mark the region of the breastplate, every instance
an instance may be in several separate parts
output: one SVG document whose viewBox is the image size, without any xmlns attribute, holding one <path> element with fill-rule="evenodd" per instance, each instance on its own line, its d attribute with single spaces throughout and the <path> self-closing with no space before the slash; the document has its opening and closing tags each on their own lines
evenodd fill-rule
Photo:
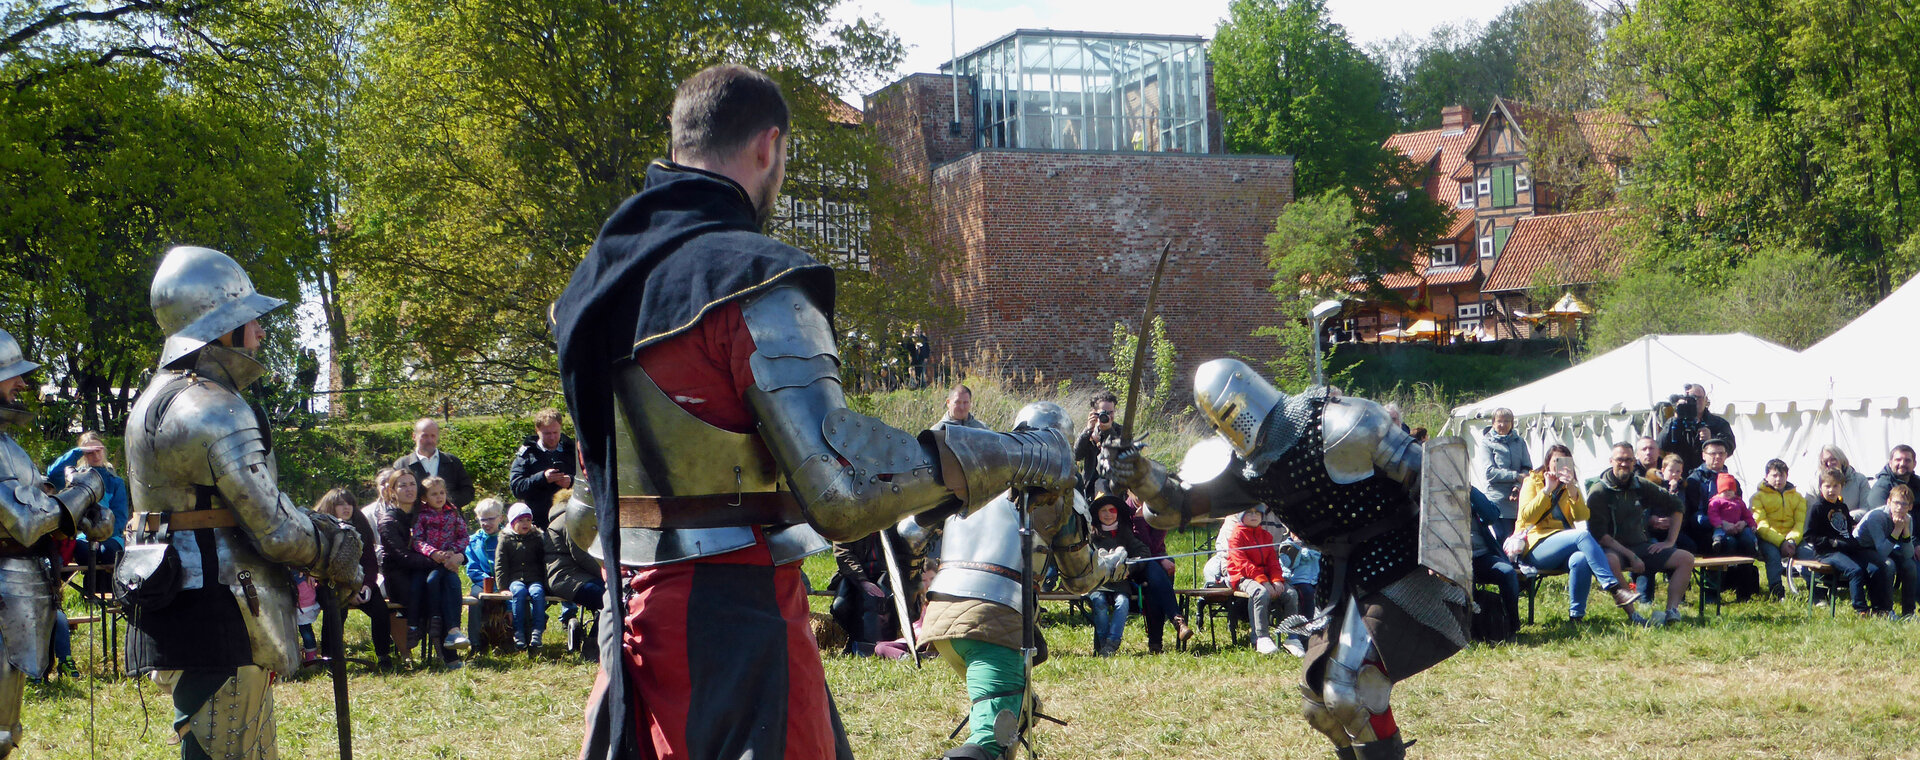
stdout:
<svg viewBox="0 0 1920 760">
<path fill-rule="evenodd" d="M 666 395 L 638 363 L 624 362 L 616 370 L 615 392 L 616 464 L 619 494 L 633 496 L 699 496 L 784 491 L 779 467 L 758 435 L 723 430 L 695 417 Z M 755 542 L 754 527 L 734 527 L 660 530 L 622 527 L 621 563 L 631 566 L 650 566 L 721 554 L 750 546 Z M 785 564 L 828 549 L 830 545 L 808 525 L 763 527 L 774 564 Z"/>
<path fill-rule="evenodd" d="M 938 571 L 929 588 L 930 592 L 954 598 L 978 599 L 997 603 L 1018 610 L 1022 596 L 1019 518 L 1013 502 L 1004 494 L 967 516 L 948 518 L 941 541 Z M 1036 552 L 1044 541 L 1036 534 Z"/>
</svg>

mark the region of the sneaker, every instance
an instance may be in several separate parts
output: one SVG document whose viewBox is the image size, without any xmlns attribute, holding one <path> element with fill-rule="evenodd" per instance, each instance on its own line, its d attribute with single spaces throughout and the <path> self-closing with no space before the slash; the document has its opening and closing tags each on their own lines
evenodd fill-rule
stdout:
<svg viewBox="0 0 1920 760">
<path fill-rule="evenodd" d="M 1289 637 L 1284 642 L 1282 646 L 1288 653 L 1298 658 L 1304 658 L 1306 650 L 1304 645 L 1296 638 Z"/>
<path fill-rule="evenodd" d="M 80 674 L 75 661 L 70 657 L 63 657 L 57 661 L 56 670 L 62 677 L 77 678 Z"/>
<path fill-rule="evenodd" d="M 543 645 L 543 629 L 538 629 L 531 632 L 528 644 L 532 649 L 540 649 Z"/>
<path fill-rule="evenodd" d="M 1255 648 L 1258 653 L 1264 655 L 1270 655 L 1281 651 L 1280 648 L 1271 638 L 1262 636 L 1255 640 Z"/>
<path fill-rule="evenodd" d="M 303 654 L 302 665 L 310 665 L 320 659 L 319 653 L 317 649 L 304 649 Z"/>
<path fill-rule="evenodd" d="M 516 635 L 513 640 L 513 647 L 515 651 L 521 651 L 528 648 L 528 640 L 524 637 Z"/>
<path fill-rule="evenodd" d="M 1609 591 L 1617 606 L 1632 612 L 1639 599 L 1638 594 L 1629 585 L 1617 585 Z"/>
<path fill-rule="evenodd" d="M 456 627 L 449 630 L 442 642 L 442 646 L 451 649 L 464 651 L 471 646 L 471 642 L 461 629 Z"/>
</svg>

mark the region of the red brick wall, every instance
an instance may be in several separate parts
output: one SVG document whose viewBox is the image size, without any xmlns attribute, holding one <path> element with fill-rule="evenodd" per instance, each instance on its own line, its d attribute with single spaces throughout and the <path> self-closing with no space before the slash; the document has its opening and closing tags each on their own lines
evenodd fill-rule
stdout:
<svg viewBox="0 0 1920 760">
<path fill-rule="evenodd" d="M 959 258 L 931 291 L 949 295 L 964 316 L 954 330 L 935 333 L 936 352 L 963 357 L 996 356 L 1008 369 L 1089 383 L 1097 372 L 1109 369 L 1112 324 L 1138 322 L 1160 245 L 1170 238 L 1173 244 L 1158 309 L 1181 356 L 1180 397 L 1190 392 L 1191 370 L 1202 361 L 1238 353 L 1258 361 L 1274 357 L 1273 340 L 1250 336 L 1254 328 L 1279 322 L 1263 240 L 1293 193 L 1292 158 L 1206 154 L 992 150 L 965 153 L 943 163 L 935 158 L 954 147 L 943 139 L 952 111 L 946 78 L 916 74 L 869 99 L 867 121 L 891 144 L 901 173 L 925 172 L 939 237 Z M 970 146 L 971 115 L 962 103 L 968 131 L 957 143 Z"/>
</svg>

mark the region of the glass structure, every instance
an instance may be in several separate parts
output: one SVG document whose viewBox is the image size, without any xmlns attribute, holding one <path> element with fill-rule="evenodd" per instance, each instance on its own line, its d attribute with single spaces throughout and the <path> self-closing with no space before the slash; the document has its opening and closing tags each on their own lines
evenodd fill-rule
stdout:
<svg viewBox="0 0 1920 760">
<path fill-rule="evenodd" d="M 1208 153 L 1206 40 L 1195 36 L 1130 35 L 1019 30 L 958 59 L 959 73 L 974 80 L 978 148 Z M 941 67 L 951 75 L 953 62 Z"/>
</svg>

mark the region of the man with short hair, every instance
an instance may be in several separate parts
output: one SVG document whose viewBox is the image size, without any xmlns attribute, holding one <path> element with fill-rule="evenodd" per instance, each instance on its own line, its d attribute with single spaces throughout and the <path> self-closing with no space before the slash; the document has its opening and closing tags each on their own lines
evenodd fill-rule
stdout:
<svg viewBox="0 0 1920 760">
<path fill-rule="evenodd" d="M 1123 424 L 1116 420 L 1118 398 L 1112 390 L 1103 390 L 1091 400 L 1086 425 L 1075 442 L 1075 458 L 1083 479 L 1082 493 L 1090 497 L 1094 486 L 1097 461 L 1103 446 L 1111 442 L 1116 443 L 1123 437 L 1125 428 Z"/>
<path fill-rule="evenodd" d="M 562 433 L 561 412 L 550 407 L 535 413 L 534 420 L 536 434 L 524 438 L 510 468 L 510 488 L 516 500 L 528 505 L 532 512 L 535 525 L 543 529 L 547 526 L 555 492 L 573 487 L 577 463 L 573 441 Z"/>
<path fill-rule="evenodd" d="M 462 461 L 456 456 L 438 449 L 441 428 L 435 419 L 421 417 L 414 425 L 412 436 L 415 446 L 411 452 L 397 459 L 392 466 L 396 469 L 407 469 L 413 473 L 417 482 L 424 482 L 426 478 L 436 476 L 446 481 L 449 502 L 457 506 L 472 508 L 474 492 L 473 481 Z"/>
<path fill-rule="evenodd" d="M 1660 450 L 1679 454 L 1690 471 L 1700 466 L 1704 459 L 1704 450 L 1707 440 L 1721 441 L 1728 455 L 1736 449 L 1736 440 L 1730 424 L 1722 417 L 1710 412 L 1709 401 L 1704 385 L 1696 383 L 1687 383 L 1683 388 L 1684 395 L 1691 397 L 1677 402 L 1675 417 L 1668 421 L 1665 431 L 1658 443 Z"/>
<path fill-rule="evenodd" d="M 1903 443 L 1895 446 L 1889 452 L 1887 464 L 1875 478 L 1868 492 L 1865 505 L 1847 505 L 1853 510 L 1872 509 L 1882 507 L 1887 503 L 1889 494 L 1894 485 L 1903 485 L 1920 494 L 1920 475 L 1915 475 L 1916 456 L 1914 447 Z"/>
<path fill-rule="evenodd" d="M 1677 622 L 1694 561 L 1692 553 L 1674 547 L 1679 531 L 1677 523 L 1672 524 L 1663 539 L 1655 543 L 1647 533 L 1647 515 L 1651 511 L 1668 514 L 1678 513 L 1682 506 L 1678 499 L 1653 482 L 1639 476 L 1635 448 L 1625 443 L 1615 443 L 1611 449 L 1610 466 L 1588 490 L 1586 499 L 1590 514 L 1587 528 L 1599 542 L 1631 571 L 1643 589 L 1642 600 L 1650 599 L 1651 575 L 1660 572 L 1670 573 L 1666 610 L 1653 616 L 1652 623 L 1658 625 Z"/>
<path fill-rule="evenodd" d="M 1695 549 L 1712 546 L 1712 526 L 1708 514 L 1709 501 L 1718 493 L 1717 480 L 1719 475 L 1727 471 L 1726 463 L 1730 450 L 1726 442 L 1716 438 L 1707 441 L 1700 446 L 1703 462 L 1688 473 L 1684 492 L 1685 500 L 1684 533 Z"/>
<path fill-rule="evenodd" d="M 913 434 L 847 408 L 834 329 L 834 271 L 805 253 L 762 234 L 785 178 L 790 112 L 777 83 L 760 71 L 724 64 L 703 69 L 678 86 L 670 116 L 672 159 L 649 166 L 642 189 L 612 213 L 551 311 L 562 384 L 579 438 L 585 478 L 562 518 L 567 540 L 605 558 L 606 591 L 601 619 L 601 667 L 590 697 L 581 757 L 851 759 L 811 633 L 802 561 L 836 541 L 851 541 L 925 511 L 931 521 L 972 512 L 1008 489 L 1070 490 L 1073 480 L 1070 434 L 1046 427 L 999 433 L 955 423 Z"/>
<path fill-rule="evenodd" d="M 967 385 L 957 383 L 950 391 L 946 399 L 944 416 L 929 428 L 936 430 L 952 425 L 956 425 L 978 429 L 989 429 L 986 425 L 972 415 L 971 408 L 973 393 Z"/>
<path fill-rule="evenodd" d="M 1663 453 L 1654 437 L 1650 436 L 1641 436 L 1636 442 L 1634 450 L 1635 456 L 1635 468 L 1640 477 L 1658 481 L 1661 461 Z"/>
</svg>

